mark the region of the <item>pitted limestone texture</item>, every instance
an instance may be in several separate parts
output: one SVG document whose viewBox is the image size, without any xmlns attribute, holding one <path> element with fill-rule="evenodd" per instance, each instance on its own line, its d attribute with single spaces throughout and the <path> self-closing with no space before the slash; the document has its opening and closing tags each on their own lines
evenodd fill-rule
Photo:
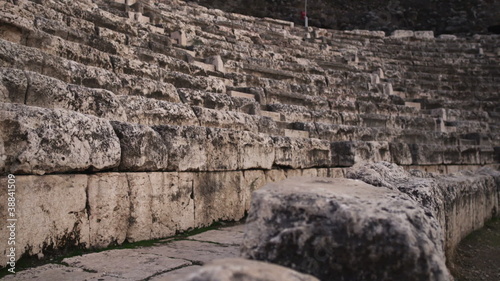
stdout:
<svg viewBox="0 0 500 281">
<path fill-rule="evenodd" d="M 320 178 L 293 178 L 281 182 L 269 184 L 253 193 L 246 231 L 242 245 L 242 257 L 276 263 L 317 277 L 322 280 L 381 280 L 450 280 L 450 275 L 446 267 L 442 241 L 443 232 L 437 220 L 426 213 L 420 205 L 406 194 L 381 187 L 376 187 L 357 180 Z"/>
</svg>

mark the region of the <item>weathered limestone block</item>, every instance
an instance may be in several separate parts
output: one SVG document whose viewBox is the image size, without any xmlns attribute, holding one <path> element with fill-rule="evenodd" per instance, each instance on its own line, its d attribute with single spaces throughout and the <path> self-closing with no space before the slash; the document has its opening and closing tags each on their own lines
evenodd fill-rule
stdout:
<svg viewBox="0 0 500 281">
<path fill-rule="evenodd" d="M 131 59 L 119 56 L 112 56 L 111 59 L 113 66 L 113 71 L 118 74 L 135 75 L 133 76 L 143 77 L 148 79 L 152 79 L 153 81 L 157 81 L 161 78 L 160 74 L 162 73 L 160 70 L 158 65 L 151 64 L 142 60 L 135 59 Z"/>
<path fill-rule="evenodd" d="M 0 103 L 0 141 L 5 150 L 4 166 L 0 168 L 1 173 L 18 173 L 41 174 L 58 172 L 79 171 L 90 170 L 95 171 L 108 169 L 118 166 L 120 159 L 120 147 L 119 140 L 109 122 L 103 119 L 64 110 L 57 109 L 53 110 L 15 104 Z"/>
<path fill-rule="evenodd" d="M 91 88 L 99 88 L 108 90 L 114 92 L 118 92 L 122 87 L 121 81 L 117 75 L 110 71 L 100 68 L 86 65 L 54 56 L 44 55 L 48 58 L 44 61 L 43 72 L 37 71 L 30 66 L 26 66 L 29 70 L 38 72 L 44 75 L 52 77 L 68 83 L 80 85 Z"/>
<path fill-rule="evenodd" d="M 73 268 L 80 268 L 88 272 L 92 272 L 97 275 L 92 278 L 85 276 L 91 280 L 143 280 L 149 277 L 158 275 L 165 271 L 171 270 L 177 268 L 186 266 L 192 263 L 186 260 L 170 258 L 169 256 L 155 253 L 150 253 L 136 249 L 115 249 L 96 253 L 92 253 L 81 256 L 75 256 L 63 259 L 63 263 L 67 264 Z M 58 279 L 60 280 L 76 280 L 70 277 L 69 279 Z M 86 280 L 82 278 L 77 280 Z"/>
<path fill-rule="evenodd" d="M 404 193 L 381 187 L 377 187 L 358 181 L 346 179 L 312 178 L 294 178 L 278 183 L 269 184 L 253 193 L 252 201 L 242 248 L 243 257 L 275 263 L 315 276 L 322 280 L 329 280 L 334 276 L 343 280 L 447 280 L 451 279 L 445 264 L 445 259 L 440 238 L 442 233 L 437 221 L 427 215 L 419 205 Z"/>
<path fill-rule="evenodd" d="M 2 68 L 0 71 L 0 76 L 3 76 L 4 82 L 8 89 L 8 95 L 10 98 L 6 99 L 7 102 L 22 103 L 34 106 L 48 108 L 57 108 L 66 109 L 103 118 L 115 120 L 126 120 L 126 116 L 121 104 L 114 94 L 106 90 L 100 89 L 93 89 L 71 84 L 67 84 L 59 80 L 30 71 L 26 71 L 10 68 Z M 19 78 L 26 83 L 20 84 Z"/>
<path fill-rule="evenodd" d="M 242 182 L 243 173 L 239 171 L 231 171 L 229 172 L 204 172 L 196 173 L 194 177 L 193 183 L 195 207 L 195 225 L 198 227 L 209 226 L 214 222 L 220 220 L 238 220 L 244 217 L 245 213 L 245 195 L 244 186 Z"/>
<path fill-rule="evenodd" d="M 462 162 L 461 152 L 459 146 L 445 146 L 442 153 L 443 160 L 443 164 L 461 164 Z"/>
<path fill-rule="evenodd" d="M 238 155 L 238 169 L 242 170 L 251 169 L 271 169 L 274 162 L 275 156 L 275 151 L 273 143 L 273 139 L 267 135 L 263 134 L 257 134 L 249 132 L 240 132 L 239 136 Z"/>
<path fill-rule="evenodd" d="M 319 280 L 310 275 L 302 274 L 288 268 L 263 262 L 254 261 L 236 258 L 231 259 L 221 259 L 214 261 L 199 268 L 195 271 L 178 277 L 177 281 L 235 281 L 239 280 L 256 281 L 280 281 L 284 280 L 291 281 L 317 281 Z"/>
<path fill-rule="evenodd" d="M 197 106 L 207 108 L 218 110 L 230 111 L 234 111 L 241 112 L 249 114 L 255 114 L 259 111 L 260 105 L 255 101 L 244 98 L 233 97 L 228 95 L 217 93 L 213 93 L 183 88 L 178 90 L 179 96 L 183 102 L 193 106 Z"/>
<path fill-rule="evenodd" d="M 241 181 L 242 188 L 245 194 L 245 210 L 249 210 L 250 206 L 251 196 L 252 192 L 261 188 L 268 183 L 268 178 L 265 173 L 270 171 L 254 170 L 246 170 L 242 172 L 243 174 Z"/>
<path fill-rule="evenodd" d="M 460 145 L 461 161 L 462 164 L 467 164 L 471 165 L 475 164 L 479 164 L 481 163 L 480 158 L 480 153 L 479 148 L 478 146 L 470 145 Z"/>
<path fill-rule="evenodd" d="M 409 144 L 412 156 L 412 164 L 416 165 L 443 164 L 443 153 L 444 147 L 439 145 L 435 145 L 429 144 L 430 145 L 420 144 Z"/>
<path fill-rule="evenodd" d="M 272 137 L 275 148 L 275 159 L 274 164 L 278 166 L 293 168 L 303 168 L 329 166 L 331 163 L 330 142 L 317 139 L 296 138 L 277 136 Z"/>
<path fill-rule="evenodd" d="M 179 173 L 175 172 L 167 173 L 158 172 L 156 173 L 127 173 L 127 177 L 130 187 L 130 213 L 129 224 L 127 232 L 127 240 L 131 242 L 135 241 L 155 239 L 166 237 L 174 235 L 178 231 L 185 231 L 195 227 L 194 220 L 195 216 L 194 209 L 195 204 L 192 196 L 193 192 L 193 173 Z"/>
<path fill-rule="evenodd" d="M 286 121 L 291 122 L 313 122 L 314 120 L 309 109 L 303 106 L 296 105 L 292 105 L 277 103 L 279 104 L 271 104 L 267 105 L 268 110 L 281 113 Z"/>
<path fill-rule="evenodd" d="M 475 172 L 465 171 L 450 175 L 437 176 L 414 170 L 406 173 L 400 166 L 386 162 L 380 163 L 361 164 L 348 169 L 346 177 L 354 179 L 359 179 L 372 185 L 386 187 L 393 190 L 398 190 L 407 194 L 424 208 L 428 214 L 438 220 L 444 232 L 442 237 L 435 237 L 436 241 L 441 240 L 447 257 L 451 257 L 456 246 L 467 234 L 483 226 L 485 221 L 490 219 L 497 211 L 500 203 L 498 199 L 500 178 L 500 172 L 485 167 Z"/>
<path fill-rule="evenodd" d="M 267 117 L 261 117 L 257 119 L 258 124 L 258 129 L 259 133 L 261 133 L 271 135 L 278 135 L 282 134 L 282 130 L 278 127 L 278 123 L 271 118 Z"/>
<path fill-rule="evenodd" d="M 403 38 L 414 37 L 414 32 L 410 30 L 396 30 L 392 32 L 391 37 L 398 38 Z"/>
<path fill-rule="evenodd" d="M 498 162 L 498 156 L 495 152 L 495 148 L 490 146 L 480 146 L 479 148 L 480 158 L 481 164 L 493 164 Z"/>
<path fill-rule="evenodd" d="M 15 67 L 20 68 L 23 66 L 27 67 L 25 69 L 42 73 L 44 65 L 44 55 L 39 51 L 35 49 L 29 48 L 19 45 L 13 43 L 0 38 L 0 67 Z M 35 51 L 28 51 L 33 50 Z"/>
<path fill-rule="evenodd" d="M 187 45 L 187 41 L 186 34 L 185 32 L 181 30 L 182 31 L 176 31 L 171 33 L 170 35 L 172 40 L 177 44 L 181 46 L 185 46 Z"/>
<path fill-rule="evenodd" d="M 211 171 L 226 170 L 237 170 L 239 166 L 239 142 L 241 133 L 237 131 L 217 128 L 206 128 L 206 141 L 204 148 L 206 152 L 206 163 L 205 170 Z"/>
<path fill-rule="evenodd" d="M 0 102 L 24 103 L 26 97 L 26 93 L 28 85 L 28 81 L 25 75 L 24 76 L 24 71 L 10 68 L 5 68 L 1 67 L 0 70 Z"/>
<path fill-rule="evenodd" d="M 415 38 L 422 39 L 434 39 L 434 32 L 432 31 L 415 31 L 414 34 Z"/>
<path fill-rule="evenodd" d="M 377 140 L 377 133 L 380 128 L 369 128 L 357 126 L 347 125 L 328 124 L 320 123 L 305 123 L 305 129 L 309 132 L 311 137 L 327 140 L 334 142 L 343 141 L 359 140 L 363 140 L 372 141 Z"/>
<path fill-rule="evenodd" d="M 205 62 L 214 66 L 215 70 L 221 72 L 225 72 L 224 62 L 222 60 L 220 55 L 215 55 L 217 56 L 213 56 L 206 59 Z"/>
<path fill-rule="evenodd" d="M 226 93 L 226 86 L 223 80 L 213 77 L 196 76 L 192 76 L 187 74 L 176 72 L 170 72 L 164 77 L 163 81 L 173 84 L 177 88 L 190 88 L 198 90 L 202 90 L 210 92 L 221 93 Z"/>
<path fill-rule="evenodd" d="M 168 160 L 169 150 L 167 144 L 160 134 L 148 126 L 126 123 L 112 121 L 111 123 L 120 141 L 121 151 L 121 159 L 119 169 L 121 171 L 159 171 L 168 169 Z"/>
<path fill-rule="evenodd" d="M 357 141 L 348 141 L 344 142 L 331 142 L 332 161 L 335 165 L 342 166 L 351 166 L 357 163 L 365 161 L 371 162 L 384 161 L 390 161 L 391 159 L 390 147 L 388 142 L 381 142 L 371 141 L 367 142 Z"/>
<path fill-rule="evenodd" d="M 4 280 L 27 280 L 35 278 L 41 280 L 90 280 L 94 278 L 98 278 L 102 276 L 96 273 L 92 273 L 84 270 L 80 268 L 70 267 L 59 264 L 47 264 L 45 265 L 31 268 L 2 278 Z"/>
<path fill-rule="evenodd" d="M 223 111 L 199 107 L 196 106 L 192 108 L 198 119 L 201 126 L 210 127 L 226 128 L 231 129 L 245 131 L 258 132 L 258 128 L 257 121 L 258 117 L 238 112 L 228 111 Z"/>
<path fill-rule="evenodd" d="M 271 170 L 267 170 L 263 172 L 265 172 L 266 179 L 266 183 L 280 181 L 284 180 L 287 176 L 286 175 L 285 170 L 279 169 L 275 169 Z"/>
<path fill-rule="evenodd" d="M 110 70 L 112 69 L 112 67 L 109 54 L 98 50 L 90 46 L 65 40 L 59 37 L 51 35 L 37 29 L 26 30 L 24 45 L 28 47 L 33 47 L 39 49 L 45 53 L 60 57 L 81 63 Z"/>
<path fill-rule="evenodd" d="M 126 112 L 128 122 L 151 126 L 158 125 L 183 125 L 187 126 L 192 125 L 199 125 L 198 119 L 190 107 L 181 103 L 174 103 L 147 98 L 139 96 L 117 96 Z"/>
<path fill-rule="evenodd" d="M 429 131 L 431 132 L 435 130 L 436 126 L 436 124 L 433 118 L 425 117 L 403 116 L 399 116 L 395 118 L 394 123 L 395 126 L 402 129 L 408 129 L 412 130 Z"/>
<path fill-rule="evenodd" d="M 7 209 L 7 177 L 1 177 L 0 179 L 6 186 L 0 190 L 0 201 L 5 202 L 0 210 L 0 218 L 5 222 L 0 230 L 0 234 L 7 238 L 10 237 L 7 219 L 11 218 L 15 219 L 15 235 L 16 260 L 24 254 L 31 256 L 43 257 L 45 252 L 61 251 L 68 247 L 85 248 L 90 247 L 88 211 L 86 206 L 87 175 L 59 175 L 31 176 L 15 175 L 15 217 L 8 216 Z M 2 266 L 5 266 L 7 251 L 12 245 L 8 245 L 7 240 L 0 246 L 0 252 L 2 256 Z"/>
<path fill-rule="evenodd" d="M 206 146 L 207 142 L 207 129 L 203 127 L 187 126 L 154 126 L 153 129 L 158 132 L 166 144 L 169 152 L 168 161 L 169 161 L 168 170 L 173 171 L 202 171 L 206 169 L 207 165 L 207 150 Z"/>
<path fill-rule="evenodd" d="M 410 148 L 408 144 L 404 143 L 389 142 L 389 149 L 391 157 L 391 162 L 395 163 L 399 165 L 411 165 L 412 163 L 412 156 Z"/>
<path fill-rule="evenodd" d="M 130 212 L 130 188 L 126 173 L 100 173 L 90 175 L 88 179 L 88 206 L 89 204 L 88 216 L 90 224 L 90 246 L 94 248 L 100 248 L 107 247 L 111 245 L 118 245 L 123 243 L 127 237 L 127 232 L 129 224 Z"/>
<path fill-rule="evenodd" d="M 0 67 L 11 67 L 20 68 L 38 73 L 58 79 L 64 82 L 78 85 L 82 85 L 91 88 L 99 88 L 108 90 L 113 92 L 118 93 L 122 87 L 122 83 L 118 76 L 112 72 L 98 67 L 89 66 L 56 56 L 44 53 L 38 49 L 17 45 L 7 41 L 0 39 L 0 50 L 2 54 L 0 57 Z"/>
</svg>

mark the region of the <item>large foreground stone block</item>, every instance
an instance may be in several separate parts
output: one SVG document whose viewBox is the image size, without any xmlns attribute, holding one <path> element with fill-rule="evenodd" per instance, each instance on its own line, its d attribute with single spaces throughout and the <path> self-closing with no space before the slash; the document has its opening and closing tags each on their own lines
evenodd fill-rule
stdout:
<svg viewBox="0 0 500 281">
<path fill-rule="evenodd" d="M 347 170 L 346 177 L 360 180 L 373 185 L 403 192 L 419 203 L 426 212 L 437 220 L 445 232 L 441 239 L 447 258 L 451 257 L 456 246 L 467 234 L 483 226 L 485 221 L 491 219 L 492 215 L 498 214 L 499 206 L 499 194 L 500 172 L 485 167 L 474 172 L 464 171 L 448 175 L 435 175 L 415 170 L 406 173 L 402 167 L 386 162 L 378 163 L 362 163 Z"/>
<path fill-rule="evenodd" d="M 302 274 L 290 269 L 277 265 L 261 262 L 242 259 L 221 259 L 212 262 L 204 266 L 199 268 L 195 271 L 184 276 L 179 276 L 177 281 L 237 281 L 241 280 L 250 281 L 317 281 L 319 280 L 310 275 Z"/>
<path fill-rule="evenodd" d="M 426 213 L 418 204 L 403 193 L 369 185 L 360 181 L 344 179 L 314 178 L 294 178 L 278 183 L 269 184 L 254 193 L 242 248 L 243 257 L 276 263 L 302 272 L 311 274 L 322 280 L 449 280 L 450 276 L 445 264 L 445 259 L 440 238 L 442 234 L 438 222 Z"/>
<path fill-rule="evenodd" d="M 120 159 L 120 146 L 119 141 L 109 122 L 103 119 L 64 110 L 54 109 L 54 110 L 9 103 L 0 103 L 0 147 L 4 147 L 5 154 L 1 156 L 0 167 L 0 173 L 17 173 L 40 174 L 59 172 L 93 170 L 103 170 L 118 166 Z"/>
</svg>

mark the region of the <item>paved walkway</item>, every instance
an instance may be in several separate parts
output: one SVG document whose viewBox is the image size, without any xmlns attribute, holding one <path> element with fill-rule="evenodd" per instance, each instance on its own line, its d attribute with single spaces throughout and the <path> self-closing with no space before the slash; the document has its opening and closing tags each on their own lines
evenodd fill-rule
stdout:
<svg viewBox="0 0 500 281">
<path fill-rule="evenodd" d="M 239 256 L 239 245 L 243 238 L 244 224 L 207 231 L 199 234 L 183 238 L 172 238 L 163 240 L 150 247 L 140 247 L 128 249 L 118 249 L 65 258 L 61 264 L 48 264 L 23 271 L 5 277 L 1 280 L 70 280 L 74 281 L 85 280 L 100 280 L 105 281 L 122 280 L 175 281 L 180 274 L 184 274 L 197 268 L 204 263 L 215 259 Z"/>
</svg>

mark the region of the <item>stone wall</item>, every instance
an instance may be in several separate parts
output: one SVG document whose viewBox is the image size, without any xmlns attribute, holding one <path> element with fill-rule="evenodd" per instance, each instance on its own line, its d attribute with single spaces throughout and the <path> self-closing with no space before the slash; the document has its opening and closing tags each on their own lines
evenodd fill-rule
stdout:
<svg viewBox="0 0 500 281">
<path fill-rule="evenodd" d="M 267 183 L 281 180 L 294 176 L 317 176 L 344 177 L 343 169 L 331 169 L 255 170 L 216 172 L 149 172 L 119 173 L 114 172 L 87 174 L 15 175 L 16 197 L 16 253 L 18 258 L 24 255 L 42 257 L 59 253 L 69 249 L 96 249 L 124 243 L 168 237 L 185 231 L 208 226 L 217 221 L 230 221 L 242 219 L 249 207 L 251 193 Z M 0 191 L 0 201 L 7 202 L 8 193 L 6 187 Z M 2 244 L 2 260 L 6 262 L 9 246 Z M 1 208 L 0 217 L 4 220 L 9 217 L 6 208 Z M 4 227 L 0 231 L 0 236 L 9 237 L 10 230 Z M 8 177 L 1 177 L 0 180 L 7 183 Z"/>
</svg>

